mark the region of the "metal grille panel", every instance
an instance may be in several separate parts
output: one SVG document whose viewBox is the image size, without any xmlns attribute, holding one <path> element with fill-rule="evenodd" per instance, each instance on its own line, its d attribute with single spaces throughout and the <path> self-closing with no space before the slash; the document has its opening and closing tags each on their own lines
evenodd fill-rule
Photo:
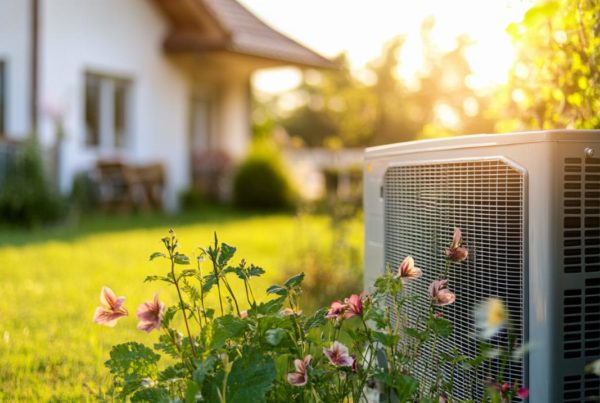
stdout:
<svg viewBox="0 0 600 403">
<path fill-rule="evenodd" d="M 565 158 L 564 163 L 563 188 L 563 224 L 564 228 L 563 237 L 563 262 L 564 272 L 568 274 L 585 272 L 589 273 L 600 272 L 600 158 Z"/>
<path fill-rule="evenodd" d="M 598 401 L 600 398 L 600 377 L 593 374 L 582 375 L 576 374 L 578 375 L 568 375 L 563 378 L 563 401 L 566 403 L 574 403 Z"/>
<path fill-rule="evenodd" d="M 470 252 L 468 261 L 455 265 L 449 274 L 449 287 L 457 296 L 455 303 L 444 308 L 444 316 L 452 322 L 454 330 L 451 337 L 442 341 L 437 353 L 452 353 L 455 347 L 462 354 L 472 357 L 478 354 L 478 342 L 474 335 L 473 309 L 478 303 L 492 296 L 501 298 L 509 309 L 512 322 L 520 344 L 524 337 L 524 288 L 525 174 L 502 160 L 482 160 L 478 161 L 399 166 L 389 168 L 384 178 L 385 225 L 385 262 L 396 268 L 405 256 L 412 255 L 424 274 L 421 279 L 409 283 L 406 289 L 408 293 L 420 295 L 426 300 L 428 287 L 432 280 L 442 278 L 445 271 L 445 259 L 443 251 L 451 241 L 454 226 L 460 227 L 463 232 L 463 239 Z M 495 377 L 499 370 L 496 362 L 476 376 L 458 370 L 454 378 L 455 389 L 454 398 L 467 399 L 480 396 L 487 380 Z M 502 378 L 509 382 L 523 383 L 523 362 L 511 362 Z M 427 314 L 428 302 L 407 307 L 408 322 L 414 324 L 418 316 Z M 434 375 L 424 373 L 424 363 L 431 359 L 426 347 L 419 361 L 416 375 L 428 384 Z M 505 334 L 500 334 L 492 342 L 505 347 L 509 343 Z"/>
</svg>

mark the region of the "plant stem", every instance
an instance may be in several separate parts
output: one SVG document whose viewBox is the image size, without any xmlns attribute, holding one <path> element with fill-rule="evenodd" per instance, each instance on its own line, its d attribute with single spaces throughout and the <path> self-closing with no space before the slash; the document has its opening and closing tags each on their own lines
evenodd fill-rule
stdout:
<svg viewBox="0 0 600 403">
<path fill-rule="evenodd" d="M 197 358 L 197 354 L 195 348 L 193 338 L 189 326 L 187 318 L 185 311 L 185 305 L 179 286 L 179 280 L 175 274 L 175 267 L 174 256 L 171 252 L 171 271 L 176 289 L 179 297 L 180 305 L 183 315 L 184 321 L 194 358 Z"/>
</svg>

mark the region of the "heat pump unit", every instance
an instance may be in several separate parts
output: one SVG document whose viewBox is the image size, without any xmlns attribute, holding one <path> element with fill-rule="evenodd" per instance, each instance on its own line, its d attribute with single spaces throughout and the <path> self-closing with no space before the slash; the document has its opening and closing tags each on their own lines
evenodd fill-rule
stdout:
<svg viewBox="0 0 600 403">
<path fill-rule="evenodd" d="M 469 247 L 469 259 L 455 266 L 449 275 L 450 288 L 456 293 L 456 302 L 444 308 L 444 316 L 453 323 L 453 335 L 442 343 L 442 350 L 450 354 L 455 346 L 460 353 L 473 357 L 478 351 L 473 316 L 474 306 L 491 296 L 501 298 L 509 310 L 512 323 L 521 343 L 529 343 L 530 350 L 523 360 L 511 362 L 503 377 L 504 381 L 529 386 L 531 402 L 581 402 L 600 396 L 600 377 L 584 373 L 585 364 L 600 358 L 600 131 L 563 130 L 493 135 L 475 135 L 404 143 L 367 149 L 365 156 L 364 183 L 365 251 L 365 280 L 367 289 L 388 264 L 396 268 L 405 256 L 412 255 L 423 272 L 423 278 L 409 283 L 409 291 L 426 295 L 429 283 L 444 276 L 445 260 L 442 252 L 450 243 L 455 226 L 461 228 L 464 242 Z M 470 395 L 470 379 L 464 374 L 456 373 L 454 399 L 467 399 Z M 406 307 L 409 319 L 414 319 L 424 307 Z M 501 335 L 492 340 L 499 346 L 509 342 Z M 475 382 L 480 394 L 486 380 L 482 377 Z M 415 374 L 425 382 L 431 381 L 426 373 Z M 491 366 L 492 375 L 499 371 L 498 367 Z M 428 362 L 427 349 L 421 358 Z"/>
</svg>

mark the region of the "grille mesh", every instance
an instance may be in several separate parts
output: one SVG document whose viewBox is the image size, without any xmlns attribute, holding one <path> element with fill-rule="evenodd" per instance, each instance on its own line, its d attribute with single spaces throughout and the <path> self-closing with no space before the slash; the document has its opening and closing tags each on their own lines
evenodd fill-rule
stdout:
<svg viewBox="0 0 600 403">
<path fill-rule="evenodd" d="M 444 308 L 444 316 L 452 322 L 454 329 L 450 338 L 442 340 L 437 351 L 451 354 L 455 348 L 462 354 L 472 357 L 478 354 L 478 343 L 474 335 L 473 309 L 477 304 L 491 296 L 500 297 L 508 307 L 519 345 L 523 339 L 524 297 L 524 231 L 525 175 L 501 160 L 484 160 L 480 161 L 399 166 L 389 168 L 384 178 L 385 225 L 384 250 L 386 262 L 396 268 L 405 256 L 412 255 L 416 263 L 423 271 L 423 278 L 409 283 L 407 291 L 427 298 L 427 289 L 432 280 L 441 278 L 445 270 L 444 248 L 448 246 L 455 226 L 462 228 L 464 242 L 470 252 L 468 261 L 455 265 L 449 276 L 449 287 L 457 296 L 455 303 Z M 475 376 L 458 369 L 454 377 L 455 399 L 480 398 L 486 380 L 493 378 L 499 370 L 496 362 Z M 511 362 L 502 378 L 509 382 L 523 383 L 523 362 Z M 417 364 L 417 376 L 427 384 L 433 380 L 434 374 L 426 374 L 424 368 L 431 355 L 426 348 Z M 414 323 L 419 315 L 426 315 L 427 302 L 409 306 L 405 312 L 409 323 Z M 500 334 L 492 342 L 503 347 L 509 343 L 505 334 Z"/>
<path fill-rule="evenodd" d="M 583 290 L 579 289 L 569 289 L 564 291 L 563 308 L 563 357 L 567 359 L 583 357 L 591 357 L 600 356 L 600 278 L 590 278 L 585 280 L 585 287 Z"/>
<path fill-rule="evenodd" d="M 600 272 L 600 158 L 565 158 L 564 163 L 563 192 L 563 222 L 564 226 L 563 253 L 563 266 L 566 274 L 583 272 L 587 273 Z"/>
<path fill-rule="evenodd" d="M 600 377 L 593 374 L 588 374 L 583 376 L 579 375 L 568 375 L 563 378 L 563 401 L 566 403 L 574 403 L 598 401 L 600 398 Z"/>
<path fill-rule="evenodd" d="M 581 287 L 563 290 L 563 358 L 570 364 L 566 366 L 581 367 L 586 363 L 600 357 L 600 278 L 598 274 L 600 270 L 600 158 L 575 158 L 564 158 L 562 203 L 563 211 L 563 241 L 562 256 L 563 270 L 568 279 L 581 280 Z M 583 376 L 580 372 L 563 377 L 563 398 L 565 402 L 595 401 L 600 395 L 600 379 L 594 375 Z"/>
</svg>

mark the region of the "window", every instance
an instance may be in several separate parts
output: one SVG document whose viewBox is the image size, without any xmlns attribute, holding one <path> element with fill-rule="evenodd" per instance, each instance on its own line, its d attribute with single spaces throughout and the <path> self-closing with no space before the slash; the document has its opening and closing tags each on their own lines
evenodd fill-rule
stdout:
<svg viewBox="0 0 600 403">
<path fill-rule="evenodd" d="M 130 80 L 92 73 L 86 73 L 85 78 L 85 142 L 87 146 L 114 149 L 121 149 L 127 145 L 129 135 L 130 119 L 130 94 L 131 84 Z"/>
<path fill-rule="evenodd" d="M 6 126 L 6 80 L 6 73 L 5 62 L 0 60 L 0 137 L 4 136 L 7 129 Z"/>
</svg>

